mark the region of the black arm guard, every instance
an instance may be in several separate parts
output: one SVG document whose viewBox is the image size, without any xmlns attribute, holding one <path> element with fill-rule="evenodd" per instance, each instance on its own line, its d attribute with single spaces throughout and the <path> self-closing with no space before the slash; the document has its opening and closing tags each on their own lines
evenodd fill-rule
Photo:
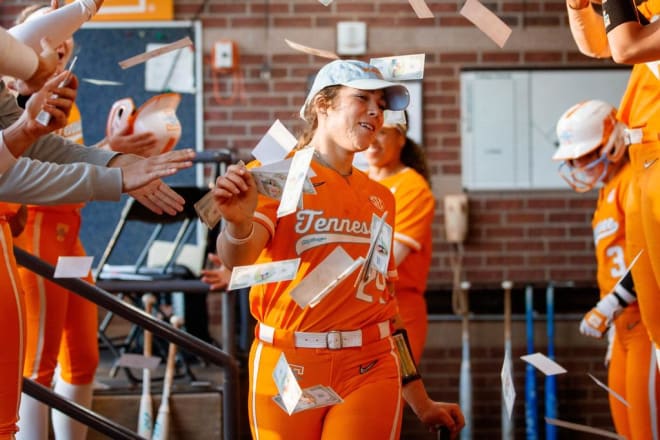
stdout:
<svg viewBox="0 0 660 440">
<path fill-rule="evenodd" d="M 421 379 L 421 378 L 414 360 L 412 354 L 406 329 L 401 328 L 395 331 L 392 336 L 399 356 L 402 382 L 403 385 L 415 380 Z"/>
</svg>

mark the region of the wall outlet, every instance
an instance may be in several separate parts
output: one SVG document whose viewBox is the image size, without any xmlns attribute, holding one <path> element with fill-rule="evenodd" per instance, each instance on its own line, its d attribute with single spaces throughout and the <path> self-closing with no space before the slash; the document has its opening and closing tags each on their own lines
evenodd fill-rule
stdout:
<svg viewBox="0 0 660 440">
<path fill-rule="evenodd" d="M 213 67 L 217 69 L 231 69 L 235 67 L 234 65 L 233 43 L 229 41 L 219 41 L 214 43 L 214 48 Z"/>
</svg>

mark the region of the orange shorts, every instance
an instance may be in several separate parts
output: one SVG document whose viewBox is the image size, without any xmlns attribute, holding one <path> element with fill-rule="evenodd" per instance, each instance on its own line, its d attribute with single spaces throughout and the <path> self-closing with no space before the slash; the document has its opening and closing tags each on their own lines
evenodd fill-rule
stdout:
<svg viewBox="0 0 660 440">
<path fill-rule="evenodd" d="M 422 356 L 426 341 L 428 327 L 427 308 L 425 297 L 416 293 L 397 292 L 397 300 L 399 308 L 399 313 L 403 322 L 403 327 L 406 329 L 415 363 L 419 364 Z"/>
<path fill-rule="evenodd" d="M 617 433 L 631 439 L 660 439 L 660 414 L 658 406 L 660 394 L 659 374 L 656 366 L 655 351 L 644 326 L 640 319 L 639 311 L 636 304 L 632 304 L 615 320 L 615 334 L 608 374 L 608 384 L 610 388 L 622 396 L 629 403 L 630 407 L 626 406 L 611 394 L 609 399 L 611 411 Z"/>
<path fill-rule="evenodd" d="M 638 254 L 640 250 L 644 251 L 632 269 L 642 320 L 647 329 L 650 336 L 656 345 L 660 344 L 660 320 L 657 315 L 660 310 L 660 142 L 650 142 L 642 144 L 635 144 L 630 147 L 631 164 L 633 168 L 633 176 L 630 187 L 629 201 L 626 210 L 626 254 L 632 257 Z"/>
<path fill-rule="evenodd" d="M 23 374 L 45 386 L 51 385 L 56 365 L 60 364 L 60 375 L 68 384 L 90 384 L 93 380 L 99 359 L 97 335 L 98 318 L 96 305 L 56 284 L 45 280 L 26 269 L 20 268 L 19 272 L 26 299 L 26 356 Z M 85 252 L 78 237 L 81 219 L 77 209 L 64 210 L 60 208 L 29 207 L 26 228 L 16 240 L 18 246 L 55 266 L 59 256 L 84 256 Z M 92 283 L 91 276 L 84 279 Z"/>
<path fill-rule="evenodd" d="M 403 401 L 401 397 L 401 383 L 398 360 L 391 337 L 387 336 L 382 339 L 367 343 L 361 347 L 336 349 L 320 348 L 299 348 L 269 343 L 255 338 L 250 354 L 249 415 L 252 436 L 261 440 L 295 439 L 398 439 L 400 434 L 400 424 Z M 273 377 L 273 372 L 279 358 L 284 353 L 290 366 L 296 375 L 298 382 L 303 389 L 319 384 L 331 387 L 343 400 L 341 404 L 299 412 L 290 416 L 272 400 L 278 393 Z"/>
</svg>

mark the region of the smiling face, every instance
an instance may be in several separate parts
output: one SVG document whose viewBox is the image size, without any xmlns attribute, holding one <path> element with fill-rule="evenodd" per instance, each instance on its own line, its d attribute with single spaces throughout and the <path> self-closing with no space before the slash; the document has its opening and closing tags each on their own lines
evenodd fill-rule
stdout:
<svg viewBox="0 0 660 440">
<path fill-rule="evenodd" d="M 405 135 L 396 127 L 392 126 L 383 126 L 376 136 L 374 141 L 365 152 L 365 158 L 371 167 L 382 168 L 395 168 L 401 164 L 401 153 L 406 141 Z"/>
<path fill-rule="evenodd" d="M 352 153 L 365 150 L 374 140 L 383 123 L 383 114 L 386 104 L 383 90 L 362 90 L 344 86 L 339 89 L 337 94 L 330 103 L 319 103 L 318 107 L 319 121 L 319 130 L 322 130 L 331 142 Z"/>
</svg>

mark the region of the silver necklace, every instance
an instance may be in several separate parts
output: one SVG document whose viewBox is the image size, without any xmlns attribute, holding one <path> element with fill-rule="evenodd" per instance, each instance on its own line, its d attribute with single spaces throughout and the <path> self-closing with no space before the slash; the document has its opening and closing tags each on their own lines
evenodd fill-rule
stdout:
<svg viewBox="0 0 660 440">
<path fill-rule="evenodd" d="M 317 160 L 324 166 L 331 169 L 340 175 L 345 178 L 351 176 L 352 174 L 352 166 L 351 169 L 348 173 L 343 173 L 338 170 L 324 159 L 318 150 L 314 150 L 314 155 Z"/>
</svg>

